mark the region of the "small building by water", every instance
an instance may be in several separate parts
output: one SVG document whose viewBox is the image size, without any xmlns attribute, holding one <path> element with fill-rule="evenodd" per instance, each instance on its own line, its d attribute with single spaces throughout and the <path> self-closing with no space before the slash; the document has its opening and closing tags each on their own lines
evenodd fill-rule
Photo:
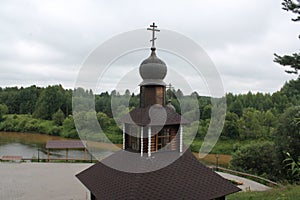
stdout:
<svg viewBox="0 0 300 200">
<path fill-rule="evenodd" d="M 69 157 L 69 155 L 68 153 L 70 149 L 73 150 L 82 150 L 84 151 L 84 155 L 83 160 L 86 160 L 87 153 L 86 149 L 86 145 L 84 141 L 78 140 L 48 140 L 46 144 L 47 154 L 47 159 L 49 162 L 50 158 L 50 150 L 65 150 L 66 154 L 65 160 L 68 161 Z"/>
</svg>

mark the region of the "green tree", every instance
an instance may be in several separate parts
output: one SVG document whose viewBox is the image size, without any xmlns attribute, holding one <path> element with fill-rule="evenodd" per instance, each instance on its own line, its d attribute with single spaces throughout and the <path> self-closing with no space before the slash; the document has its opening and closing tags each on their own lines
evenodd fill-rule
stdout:
<svg viewBox="0 0 300 200">
<path fill-rule="evenodd" d="M 32 114 L 34 111 L 36 103 L 40 94 L 40 89 L 34 85 L 27 88 L 21 89 L 19 92 L 20 105 L 19 106 L 19 113 L 22 114 Z"/>
<path fill-rule="evenodd" d="M 284 167 L 283 161 L 286 157 L 286 155 L 287 151 L 296 162 L 300 156 L 300 125 L 299 121 L 300 115 L 300 106 L 294 106 L 289 108 L 281 115 L 281 116 L 279 120 L 278 127 L 274 134 L 275 134 L 275 144 L 278 157 L 278 165 L 281 166 L 282 171 L 281 175 L 283 176 L 287 176 L 287 172 Z"/>
<path fill-rule="evenodd" d="M 166 98 L 168 99 L 177 98 L 175 94 L 176 92 L 172 86 L 172 89 L 168 88 L 166 91 Z"/>
<path fill-rule="evenodd" d="M 201 119 L 206 120 L 206 119 L 210 119 L 211 117 L 211 111 L 212 107 L 209 103 L 209 105 L 206 105 L 204 108 L 202 113 L 201 114 Z"/>
<path fill-rule="evenodd" d="M 270 94 L 266 94 L 264 97 L 263 102 L 263 110 L 266 111 L 272 108 L 274 107 L 272 106 L 274 106 L 272 101 L 271 96 Z"/>
<path fill-rule="evenodd" d="M 61 136 L 71 138 L 78 138 L 78 136 L 75 126 L 74 120 L 72 116 L 68 116 L 64 121 L 63 124 L 63 128 Z"/>
<path fill-rule="evenodd" d="M 234 101 L 235 99 L 235 96 L 231 93 L 227 93 L 226 96 L 226 101 L 228 107 L 229 105 L 229 108 Z"/>
<path fill-rule="evenodd" d="M 12 87 L 8 88 L 5 88 L 2 93 L 0 99 L 1 99 L 0 103 L 5 104 L 8 108 L 8 113 L 11 114 L 18 114 L 19 112 L 19 107 L 20 103 L 19 92 L 17 87 Z"/>
<path fill-rule="evenodd" d="M 95 104 L 96 112 L 102 112 L 109 116 L 112 116 L 111 105 L 111 96 L 107 93 L 109 92 L 104 92 L 106 93 L 101 93 L 100 95 L 96 95 L 95 98 Z"/>
<path fill-rule="evenodd" d="M 242 116 L 239 120 L 238 125 L 239 123 L 239 131 L 242 139 L 253 139 L 257 138 L 261 136 L 261 125 L 259 119 L 260 111 L 257 110 L 252 108 L 249 108 L 245 109 Z"/>
<path fill-rule="evenodd" d="M 249 91 L 246 95 L 245 97 L 244 95 L 244 100 L 243 105 L 246 107 L 255 107 L 253 106 L 254 100 L 254 95 Z"/>
<path fill-rule="evenodd" d="M 285 109 L 289 106 L 289 101 L 288 97 L 284 94 L 280 92 L 276 92 L 272 94 L 272 99 L 274 106 L 274 107 L 278 112 L 279 113 L 283 113 Z"/>
<path fill-rule="evenodd" d="M 275 57 L 274 62 L 276 62 L 280 64 L 280 65 L 287 66 L 293 69 L 288 70 L 284 70 L 288 73 L 298 74 L 298 70 L 300 69 L 300 53 L 296 52 L 298 53 L 293 53 L 292 55 L 288 55 L 280 56 L 275 53 Z M 282 4 L 283 6 L 283 10 L 289 11 L 292 12 L 297 15 L 296 18 L 292 19 L 292 21 L 300 21 L 300 1 L 286 0 L 284 0 Z"/>
<path fill-rule="evenodd" d="M 202 140 L 203 140 L 205 136 L 207 133 L 208 128 L 210 123 L 210 119 L 206 119 L 208 120 L 199 120 L 198 130 L 196 136 L 198 138 Z M 199 149 L 195 150 L 198 151 L 199 151 Z"/>
<path fill-rule="evenodd" d="M 137 107 L 139 104 L 139 96 L 137 95 L 136 97 L 133 92 L 132 94 L 129 101 L 129 108 L 131 109 Z"/>
<path fill-rule="evenodd" d="M 275 179 L 277 172 L 276 164 L 275 159 L 276 161 L 276 155 L 274 151 L 275 145 L 271 142 L 254 142 L 256 143 L 251 143 L 242 147 L 235 152 L 232 157 L 232 159 L 230 163 L 232 168 L 237 170 L 240 171 L 246 172 L 251 174 L 255 174 L 261 176 L 266 176 L 266 177 L 271 179 Z"/>
<path fill-rule="evenodd" d="M 184 95 L 183 96 L 183 92 L 179 89 L 177 89 L 176 94 L 176 98 L 181 99 L 182 99 Z"/>
<path fill-rule="evenodd" d="M 286 96 L 293 105 L 295 105 L 299 104 L 300 100 L 300 76 L 299 78 L 295 80 L 291 80 L 285 83 L 283 87 L 281 88 L 280 92 L 282 95 L 286 95 Z M 293 102 L 293 98 L 296 98 L 296 102 Z"/>
<path fill-rule="evenodd" d="M 64 97 L 64 90 L 61 85 L 58 85 L 54 86 L 49 86 L 45 89 L 42 92 L 37 102 L 35 110 L 33 114 L 34 117 L 37 118 L 45 119 L 49 120 L 51 119 L 53 114 L 59 109 L 60 109 L 64 102 L 63 103 Z"/>
<path fill-rule="evenodd" d="M 236 114 L 240 117 L 242 116 L 243 112 L 243 107 L 242 102 L 238 99 L 232 103 L 231 106 L 230 111 Z"/>
<path fill-rule="evenodd" d="M 62 110 L 60 108 L 57 112 L 52 115 L 52 119 L 56 125 L 61 126 L 63 123 L 65 116 Z"/>
<path fill-rule="evenodd" d="M 3 116 L 8 113 L 8 107 L 4 104 L 0 104 L 0 121 L 4 120 L 3 119 Z"/>
<path fill-rule="evenodd" d="M 262 113 L 261 117 L 260 122 L 263 127 L 263 128 L 265 131 L 263 135 L 264 137 L 268 139 L 272 139 L 273 138 L 273 134 L 275 131 L 278 121 L 277 117 L 270 111 L 272 110 L 268 110 L 268 111 Z"/>
<path fill-rule="evenodd" d="M 131 94 L 129 89 L 126 89 L 124 95 L 125 97 L 129 97 Z"/>
<path fill-rule="evenodd" d="M 62 100 L 62 104 L 61 109 L 64 113 L 66 117 L 67 116 L 71 114 L 72 114 L 72 92 L 74 92 L 70 89 L 66 90 L 62 90 L 63 95 Z"/>
<path fill-rule="evenodd" d="M 99 123 L 103 131 L 106 131 L 109 127 L 111 124 L 111 120 L 106 114 L 102 112 L 98 112 L 96 115 Z"/>
<path fill-rule="evenodd" d="M 238 121 L 239 118 L 237 114 L 229 112 L 228 111 L 226 115 L 224 127 L 222 131 L 222 136 L 225 136 L 226 138 L 235 139 L 239 138 L 239 134 Z"/>
</svg>

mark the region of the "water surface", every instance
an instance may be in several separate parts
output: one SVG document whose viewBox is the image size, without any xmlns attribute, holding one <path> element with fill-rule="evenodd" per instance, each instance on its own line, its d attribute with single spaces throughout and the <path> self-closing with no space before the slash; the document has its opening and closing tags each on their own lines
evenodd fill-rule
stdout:
<svg viewBox="0 0 300 200">
<path fill-rule="evenodd" d="M 47 150 L 45 147 L 48 140 L 66 140 L 66 138 L 55 136 L 51 136 L 43 134 L 29 133 L 4 132 L 3 132 L 0 132 L 0 157 L 5 156 L 21 156 L 28 159 L 33 158 L 42 158 L 47 159 Z M 84 150 L 69 150 L 68 157 L 72 159 L 84 159 Z M 66 150 L 50 150 L 50 158 L 66 158 Z M 87 159 L 92 158 L 87 152 Z"/>
</svg>

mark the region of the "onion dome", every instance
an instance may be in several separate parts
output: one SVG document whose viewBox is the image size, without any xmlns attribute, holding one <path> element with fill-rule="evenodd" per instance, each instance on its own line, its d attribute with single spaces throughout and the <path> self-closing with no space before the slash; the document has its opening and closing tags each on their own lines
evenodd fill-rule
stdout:
<svg viewBox="0 0 300 200">
<path fill-rule="evenodd" d="M 139 72 L 141 76 L 143 79 L 142 83 L 140 84 L 141 86 L 146 85 L 161 85 L 165 86 L 166 85 L 163 80 L 165 77 L 167 73 L 167 67 L 165 63 L 160 59 L 157 57 L 155 52 L 156 48 L 152 46 L 151 51 L 151 55 L 141 63 L 139 70 Z"/>
<path fill-rule="evenodd" d="M 173 106 L 170 99 L 169 99 L 167 104 L 166 107 L 172 109 L 170 110 L 176 111 L 175 107 Z"/>
</svg>

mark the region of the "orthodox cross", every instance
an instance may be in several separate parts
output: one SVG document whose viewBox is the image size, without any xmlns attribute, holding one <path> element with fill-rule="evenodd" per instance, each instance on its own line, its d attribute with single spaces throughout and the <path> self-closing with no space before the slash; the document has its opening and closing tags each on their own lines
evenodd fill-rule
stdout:
<svg viewBox="0 0 300 200">
<path fill-rule="evenodd" d="M 155 31 L 159 32 L 160 30 L 155 28 L 157 28 L 157 27 L 153 21 L 153 24 L 149 26 L 152 28 L 148 28 L 146 29 L 152 31 L 152 39 L 149 41 L 152 42 L 152 47 L 155 47 L 154 41 L 158 38 L 155 38 Z"/>
<path fill-rule="evenodd" d="M 174 89 L 174 88 L 170 82 L 166 87 L 166 88 L 171 90 Z"/>
</svg>

